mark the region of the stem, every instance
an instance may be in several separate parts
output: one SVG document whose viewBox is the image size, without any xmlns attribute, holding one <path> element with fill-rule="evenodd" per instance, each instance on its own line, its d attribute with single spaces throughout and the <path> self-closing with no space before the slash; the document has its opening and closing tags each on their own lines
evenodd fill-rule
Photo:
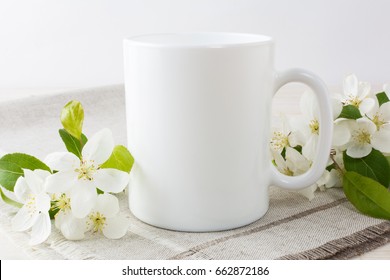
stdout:
<svg viewBox="0 0 390 280">
<path fill-rule="evenodd" d="M 336 155 L 336 151 L 333 149 L 331 149 L 330 156 L 330 158 L 333 162 L 335 166 L 336 170 L 337 170 L 342 174 L 346 173 L 345 172 L 336 161 L 334 157 Z"/>
</svg>

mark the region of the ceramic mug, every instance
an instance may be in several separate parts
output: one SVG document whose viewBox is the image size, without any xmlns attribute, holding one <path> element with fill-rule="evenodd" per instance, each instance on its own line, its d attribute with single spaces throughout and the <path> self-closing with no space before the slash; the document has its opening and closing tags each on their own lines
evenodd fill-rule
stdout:
<svg viewBox="0 0 390 280">
<path fill-rule="evenodd" d="M 295 68 L 281 73 L 274 70 L 274 41 L 265 35 L 222 33 L 180 33 L 169 34 L 141 35 L 124 40 L 124 57 L 128 147 L 135 159 L 130 181 L 129 204 L 132 213 L 142 221 L 155 226 L 172 230 L 201 232 L 225 230 L 243 226 L 256 221 L 266 213 L 269 205 L 268 186 L 275 185 L 289 189 L 301 189 L 314 183 L 321 175 L 326 165 L 330 148 L 332 127 L 331 109 L 326 86 L 317 76 L 305 70 Z M 279 173 L 271 163 L 269 150 L 271 105 L 273 94 L 288 82 L 301 82 L 307 85 L 316 93 L 320 106 L 320 132 L 316 159 L 308 173 L 295 177 L 289 177 Z"/>
</svg>

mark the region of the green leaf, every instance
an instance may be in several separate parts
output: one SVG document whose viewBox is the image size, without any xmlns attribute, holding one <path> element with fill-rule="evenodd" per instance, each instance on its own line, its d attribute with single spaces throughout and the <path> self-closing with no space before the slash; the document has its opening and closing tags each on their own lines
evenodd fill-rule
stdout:
<svg viewBox="0 0 390 280">
<path fill-rule="evenodd" d="M 362 116 L 359 110 L 356 106 L 350 105 L 345 105 L 347 106 L 343 106 L 342 110 L 338 118 L 355 119 L 361 118 Z"/>
<path fill-rule="evenodd" d="M 16 164 L 17 165 L 21 168 L 24 169 L 28 169 L 33 170 L 40 169 L 45 170 L 51 172 L 50 168 L 44 163 L 38 159 L 33 156 L 27 154 L 19 153 L 13 153 L 11 154 L 7 154 L 3 156 L 0 160 Z"/>
<path fill-rule="evenodd" d="M 82 130 L 84 118 L 84 110 L 80 102 L 78 101 L 73 100 L 66 104 L 62 110 L 60 118 L 64 129 L 77 139 L 81 139 Z"/>
<path fill-rule="evenodd" d="M 1 185 L 5 188 L 10 191 L 13 191 L 16 182 L 19 177 L 24 175 L 24 173 L 22 169 L 17 165 L 11 162 L 0 160 L 0 185 Z"/>
<path fill-rule="evenodd" d="M 335 163 L 332 163 L 332 164 L 326 167 L 326 170 L 330 172 L 331 170 L 336 168 L 336 167 Z"/>
<path fill-rule="evenodd" d="M 370 178 L 361 175 L 355 172 L 345 172 L 343 179 L 343 186 L 344 192 L 349 201 L 362 213 L 372 217 L 386 219 L 390 219 L 390 192 L 380 184 L 374 180 Z"/>
<path fill-rule="evenodd" d="M 86 136 L 83 133 L 81 136 L 81 141 L 72 135 L 64 129 L 60 129 L 59 132 L 60 136 L 62 139 L 68 151 L 74 154 L 81 159 L 82 154 L 81 153 L 82 149 L 88 140 Z"/>
<path fill-rule="evenodd" d="M 371 153 L 365 157 L 361 158 L 355 158 L 349 157 L 344 151 L 343 157 L 345 169 L 348 171 L 353 171 L 362 175 L 373 179 L 378 182 L 384 186 L 389 186 L 390 182 L 390 168 L 389 163 L 383 154 L 377 150 L 372 149 Z"/>
<path fill-rule="evenodd" d="M 390 167 L 390 156 L 387 156 L 386 158 L 389 164 Z"/>
<path fill-rule="evenodd" d="M 385 103 L 390 101 L 386 93 L 385 92 L 381 92 L 377 94 L 376 95 L 379 105 L 380 106 Z"/>
<path fill-rule="evenodd" d="M 52 207 L 49 211 L 50 220 L 51 218 L 52 220 L 55 219 L 55 215 L 61 210 L 59 209 L 52 209 Z"/>
<path fill-rule="evenodd" d="M 20 203 L 13 200 L 6 196 L 0 186 L 0 195 L 3 201 L 8 204 L 15 207 L 20 208 L 24 205 Z"/>
<path fill-rule="evenodd" d="M 286 148 L 284 147 L 281 153 L 281 156 L 284 158 L 282 159 L 286 159 Z"/>
<path fill-rule="evenodd" d="M 134 159 L 130 153 L 127 148 L 121 145 L 117 145 L 113 150 L 113 151 L 110 157 L 106 162 L 101 165 L 101 168 L 113 168 L 127 172 L 130 172 L 134 162 Z"/>
<path fill-rule="evenodd" d="M 302 154 L 302 146 L 300 145 L 298 145 L 294 147 L 292 148 L 298 151 L 298 152 Z"/>
</svg>

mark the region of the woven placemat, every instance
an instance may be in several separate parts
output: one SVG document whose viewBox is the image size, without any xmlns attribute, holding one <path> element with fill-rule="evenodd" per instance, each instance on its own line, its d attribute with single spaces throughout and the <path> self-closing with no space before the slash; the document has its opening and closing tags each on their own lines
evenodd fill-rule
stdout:
<svg viewBox="0 0 390 280">
<path fill-rule="evenodd" d="M 10 220 L 16 210 L 0 202 L 0 230 L 17 243 L 20 247 L 34 258 L 41 259 L 346 259 L 371 250 L 390 241 L 390 223 L 358 214 L 346 199 L 341 189 L 331 189 L 325 192 L 319 192 L 313 200 L 309 201 L 297 193 L 285 191 L 271 186 L 270 191 L 270 209 L 263 218 L 248 226 L 233 230 L 209 233 L 189 233 L 164 230 L 145 224 L 134 217 L 128 209 L 127 198 L 124 194 L 120 195 L 121 212 L 131 221 L 131 227 L 125 237 L 119 240 L 109 240 L 99 235 L 93 235 L 83 241 L 69 241 L 64 239 L 56 229 L 45 243 L 35 247 L 28 246 L 29 233 L 15 233 L 10 230 Z M 123 85 L 113 86 L 66 92 L 46 97 L 35 97 L 0 104 L 0 148 L 8 152 L 24 152 L 42 158 L 50 152 L 65 150 L 57 132 L 60 127 L 59 115 L 61 109 L 69 100 L 76 99 L 83 103 L 85 110 L 85 134 L 90 135 L 105 127 L 112 129 L 116 144 L 126 144 L 126 130 L 124 92 Z"/>
</svg>

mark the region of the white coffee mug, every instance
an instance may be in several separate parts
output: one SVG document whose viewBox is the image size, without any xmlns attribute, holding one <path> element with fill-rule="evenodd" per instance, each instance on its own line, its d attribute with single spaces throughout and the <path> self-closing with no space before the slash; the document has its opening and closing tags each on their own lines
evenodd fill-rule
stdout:
<svg viewBox="0 0 390 280">
<path fill-rule="evenodd" d="M 221 33 L 167 34 L 143 35 L 124 39 L 124 56 L 128 147 L 136 160 L 131 175 L 129 202 L 132 213 L 142 221 L 158 227 L 175 230 L 200 232 L 226 230 L 246 225 L 255 221 L 265 214 L 269 206 L 268 187 L 272 184 L 289 189 L 301 189 L 314 183 L 321 175 L 326 165 L 330 148 L 332 127 L 331 109 L 326 86 L 317 76 L 305 70 L 293 69 L 280 73 L 274 71 L 274 41 L 265 35 Z M 279 173 L 271 163 L 269 149 L 270 114 L 272 97 L 279 88 L 290 82 L 301 82 L 307 85 L 316 93 L 320 106 L 320 133 L 316 159 L 308 173 L 295 177 L 289 177 Z"/>
</svg>

